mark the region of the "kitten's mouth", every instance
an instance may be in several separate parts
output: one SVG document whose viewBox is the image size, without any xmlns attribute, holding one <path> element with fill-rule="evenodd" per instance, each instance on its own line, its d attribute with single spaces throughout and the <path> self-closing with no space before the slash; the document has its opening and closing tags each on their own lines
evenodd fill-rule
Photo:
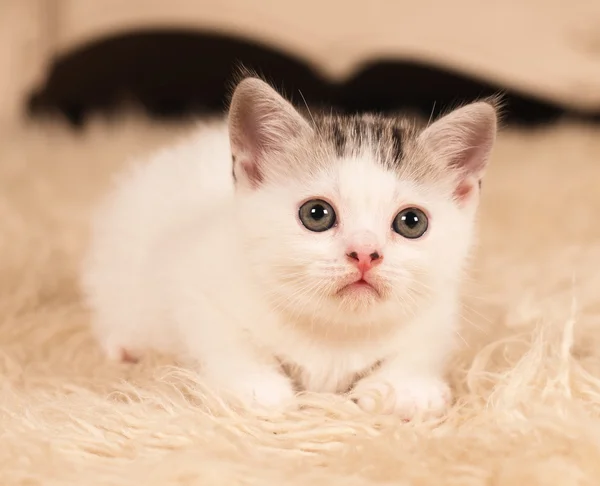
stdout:
<svg viewBox="0 0 600 486">
<path fill-rule="evenodd" d="M 363 277 L 346 284 L 341 287 L 337 293 L 341 296 L 351 295 L 356 297 L 369 296 L 382 297 L 377 287 Z"/>
</svg>

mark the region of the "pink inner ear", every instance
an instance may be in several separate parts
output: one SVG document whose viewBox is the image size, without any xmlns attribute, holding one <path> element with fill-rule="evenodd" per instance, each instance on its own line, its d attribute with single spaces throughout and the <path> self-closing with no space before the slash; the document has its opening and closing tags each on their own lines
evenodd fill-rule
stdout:
<svg viewBox="0 0 600 486">
<path fill-rule="evenodd" d="M 453 194 L 456 200 L 457 199 L 459 203 L 463 203 L 467 201 L 475 191 L 479 190 L 479 182 L 475 180 L 471 177 L 468 177 L 461 180 L 458 184 Z"/>
<path fill-rule="evenodd" d="M 252 187 L 258 187 L 263 181 L 263 176 L 259 168 L 257 163 L 255 163 L 251 160 L 246 159 L 241 162 L 242 169 L 245 171 L 246 176 Z"/>
<path fill-rule="evenodd" d="M 455 190 L 456 197 L 460 200 L 465 200 L 475 189 L 478 181 L 483 175 L 496 137 L 497 116 L 494 106 L 485 102 L 478 102 L 460 108 L 438 120 L 424 130 L 420 137 L 426 145 L 430 147 L 437 158 L 443 161 L 459 175 L 460 179 Z"/>
<path fill-rule="evenodd" d="M 229 125 L 232 153 L 240 170 L 236 174 L 243 176 L 239 178 L 241 184 L 247 183 L 251 188 L 259 185 L 273 173 L 282 170 L 276 165 L 281 162 L 277 156 L 277 152 L 281 152 L 286 150 L 292 138 L 296 137 L 301 132 L 307 132 L 311 129 L 308 124 L 289 102 L 263 81 L 255 78 L 247 78 L 240 82 L 233 95 L 229 113 Z"/>
</svg>

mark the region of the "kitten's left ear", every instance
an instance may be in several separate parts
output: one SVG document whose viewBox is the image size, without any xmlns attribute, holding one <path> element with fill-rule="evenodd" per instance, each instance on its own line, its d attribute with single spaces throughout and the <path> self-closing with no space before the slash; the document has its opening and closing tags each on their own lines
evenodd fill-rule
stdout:
<svg viewBox="0 0 600 486">
<path fill-rule="evenodd" d="M 439 119 L 423 131 L 419 137 L 419 142 L 425 145 L 437 160 L 450 169 L 457 171 L 457 186 L 455 190 L 455 197 L 461 202 L 465 201 L 479 187 L 492 151 L 496 136 L 498 120 L 497 104 L 492 101 L 482 101 L 470 104 L 458 109 Z"/>
<path fill-rule="evenodd" d="M 277 157 L 278 154 L 284 154 L 295 138 L 308 134 L 312 130 L 306 120 L 296 111 L 294 107 L 266 83 L 257 78 L 245 78 L 235 89 L 229 111 L 229 125 L 230 141 L 233 159 L 233 175 L 239 183 L 256 188 L 269 174 L 286 172 L 287 168 L 279 165 L 286 157 Z"/>
</svg>

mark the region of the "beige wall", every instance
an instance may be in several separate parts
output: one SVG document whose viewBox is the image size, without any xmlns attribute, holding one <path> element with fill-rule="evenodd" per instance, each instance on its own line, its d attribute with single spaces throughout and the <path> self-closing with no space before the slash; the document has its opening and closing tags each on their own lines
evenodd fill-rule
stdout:
<svg viewBox="0 0 600 486">
<path fill-rule="evenodd" d="M 0 124 L 18 117 L 20 115 L 24 98 L 29 89 L 40 82 L 43 77 L 46 63 L 51 58 L 52 50 L 52 44 L 50 40 L 53 5 L 53 0 L 0 0 Z"/>
<path fill-rule="evenodd" d="M 382 57 L 418 58 L 457 68 L 468 74 L 472 74 L 581 109 L 600 110 L 600 2 L 592 0 L 570 0 L 568 10 L 563 0 L 504 0 L 500 2 L 486 2 L 479 0 L 301 0 L 32 0 L 1 0 L 0 5 L 0 118 L 16 117 L 25 93 L 38 83 L 53 55 L 65 52 L 88 41 L 135 28 L 169 27 L 198 28 L 230 32 L 267 42 L 301 57 L 332 78 L 344 78 L 367 59 Z"/>
</svg>

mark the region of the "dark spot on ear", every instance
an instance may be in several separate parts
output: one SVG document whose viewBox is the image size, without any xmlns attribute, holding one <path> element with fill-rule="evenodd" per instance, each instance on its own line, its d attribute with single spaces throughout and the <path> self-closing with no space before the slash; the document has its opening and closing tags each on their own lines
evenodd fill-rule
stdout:
<svg viewBox="0 0 600 486">
<path fill-rule="evenodd" d="M 482 185 L 482 181 L 481 178 L 478 182 L 478 186 L 481 191 Z"/>
<path fill-rule="evenodd" d="M 236 160 L 235 155 L 232 155 L 232 165 L 231 167 L 232 175 L 234 182 L 237 182 L 237 178 L 235 172 L 235 168 Z"/>
</svg>

